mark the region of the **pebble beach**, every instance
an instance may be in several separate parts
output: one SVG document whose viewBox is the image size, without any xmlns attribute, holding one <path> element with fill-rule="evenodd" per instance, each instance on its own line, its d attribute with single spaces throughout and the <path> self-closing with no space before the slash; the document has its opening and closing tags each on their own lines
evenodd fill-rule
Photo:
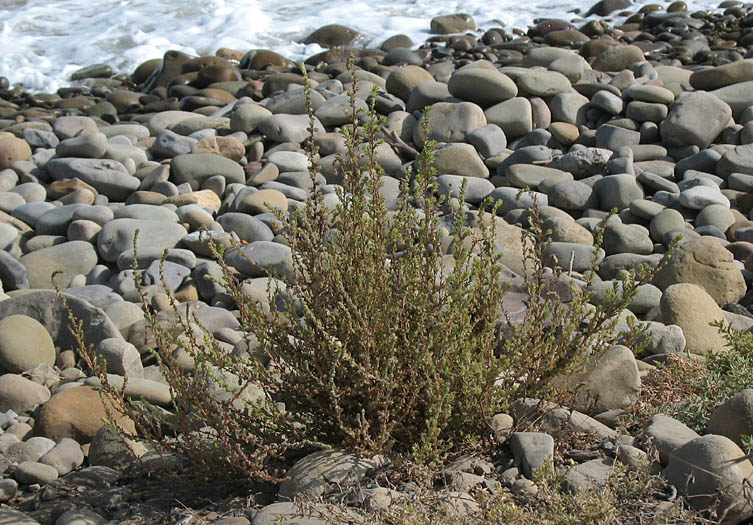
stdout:
<svg viewBox="0 0 753 525">
<path fill-rule="evenodd" d="M 531 472 L 548 460 L 561 471 L 569 490 L 600 489 L 616 462 L 633 467 L 647 460 L 647 451 L 659 451 L 654 467 L 698 511 L 713 506 L 698 494 L 718 493 L 714 507 L 731 524 L 753 519 L 753 500 L 740 487 L 753 477 L 753 464 L 744 456 L 742 436 L 753 434 L 753 390 L 744 390 L 716 409 L 703 435 L 668 416 L 654 415 L 635 436 L 617 432 L 619 419 L 640 397 L 643 377 L 674 354 L 694 358 L 725 349 L 725 340 L 709 322 L 724 320 L 740 331 L 753 326 L 753 10 L 734 0 L 698 12 L 681 1 L 658 5 L 602 0 L 579 13 L 559 19 L 532 20 L 526 29 L 511 29 L 466 13 L 445 13 L 423 21 L 424 42 L 415 34 L 395 34 L 380 42 L 352 27 L 328 23 L 300 39 L 296 53 L 222 46 L 202 57 L 174 48 L 124 71 L 119 64 L 92 64 L 69 72 L 67 84 L 48 93 L 0 76 L 0 512 L 0 523 L 45 524 L 176 523 L 183 518 L 154 487 L 133 489 L 132 456 L 140 456 L 143 480 L 173 467 L 139 442 L 125 448 L 102 422 L 106 412 L 96 388 L 100 384 L 79 356 L 56 286 L 60 288 L 94 350 L 104 358 L 113 384 L 127 380 L 126 395 L 170 410 L 172 393 L 154 360 L 144 304 L 168 321 L 173 314 L 169 296 L 195 312 L 203 328 L 228 352 L 247 351 L 235 304 L 217 280 L 223 276 L 202 230 L 225 249 L 225 262 L 237 272 L 247 293 L 263 297 L 271 276 L 292 271 L 292 254 L 278 230 L 277 212 L 305 207 L 313 186 L 304 144 L 310 134 L 301 62 L 307 71 L 319 159 L 318 187 L 332 207 L 337 204 L 336 157 L 346 151 L 343 127 L 351 123 L 349 92 L 355 79 L 358 108 L 371 104 L 386 119 L 376 157 L 384 170 L 382 194 L 389 206 L 396 206 L 400 184 L 428 139 L 436 141 L 437 192 L 456 200 L 463 185 L 469 213 L 489 198 L 499 203 L 496 241 L 513 291 L 505 295 L 505 308 L 518 314 L 526 305 L 521 234 L 535 200 L 552 241 L 545 256 L 552 266 L 561 261 L 577 284 L 596 256 L 599 267 L 592 302 L 597 306 L 627 270 L 657 265 L 675 237 L 682 237 L 667 265 L 633 299 L 618 326 L 646 322 L 648 345 L 638 358 L 628 347 L 616 346 L 597 365 L 570 417 L 561 407 L 534 432 L 509 432 L 535 408 L 527 398 L 493 419 L 499 440 L 510 451 L 505 461 L 475 458 L 453 464 L 452 483 L 439 497 L 459 519 L 473 511 L 479 491 L 537 492 Z M 289 501 L 298 495 L 335 501 L 343 483 L 362 483 L 365 496 L 348 504 L 355 523 L 369 522 L 369 511 L 398 504 L 411 487 L 380 487 L 366 474 L 377 466 L 338 450 L 299 460 L 284 483 L 255 498 L 225 501 L 201 512 L 201 523 L 268 525 L 280 517 L 302 524 L 337 522 L 323 506 L 312 515 Z M 552 434 L 562 424 L 599 442 L 594 453 L 566 463 Z M 598 227 L 611 211 L 599 251 L 593 249 Z M 141 275 L 145 303 L 134 282 L 134 271 Z M 138 230 L 138 249 L 134 267 L 134 234 Z"/>
</svg>

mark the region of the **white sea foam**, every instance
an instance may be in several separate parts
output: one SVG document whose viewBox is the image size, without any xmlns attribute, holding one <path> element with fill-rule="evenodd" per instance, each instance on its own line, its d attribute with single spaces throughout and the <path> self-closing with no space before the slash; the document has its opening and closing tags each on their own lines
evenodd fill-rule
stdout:
<svg viewBox="0 0 753 525">
<path fill-rule="evenodd" d="M 211 54 L 221 47 L 237 49 L 269 48 L 295 60 L 300 60 L 320 50 L 316 45 L 305 46 L 297 42 L 318 26 L 330 23 L 344 24 L 365 33 L 369 45 L 377 46 L 389 36 L 400 33 L 409 34 L 417 45 L 427 39 L 430 18 L 438 15 L 459 12 L 470 13 L 481 27 L 486 28 L 504 23 L 506 27 L 525 28 L 537 18 L 547 17 L 571 19 L 575 8 L 585 12 L 596 0 L 465 0 L 461 1 L 427 0 L 172 0 L 0 0 L 0 75 L 35 91 L 52 91 L 69 84 L 69 75 L 78 68 L 97 63 L 107 63 L 120 72 L 131 72 L 140 62 L 161 56 L 171 48 L 193 54 Z M 692 9 L 708 8 L 702 0 L 687 1 Z"/>
</svg>

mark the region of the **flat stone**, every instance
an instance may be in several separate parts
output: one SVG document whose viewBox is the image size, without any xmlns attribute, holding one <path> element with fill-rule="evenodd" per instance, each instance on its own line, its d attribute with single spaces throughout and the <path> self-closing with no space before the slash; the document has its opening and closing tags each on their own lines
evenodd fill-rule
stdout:
<svg viewBox="0 0 753 525">
<path fill-rule="evenodd" d="M 35 484 L 44 485 L 53 481 L 59 477 L 58 471 L 53 467 L 41 463 L 29 461 L 26 461 L 19 464 L 14 472 L 14 478 L 20 483 L 28 485 Z"/>
<path fill-rule="evenodd" d="M 287 479 L 280 484 L 279 497 L 286 500 L 291 500 L 296 496 L 319 497 L 334 484 L 338 485 L 347 482 L 357 482 L 365 475 L 367 471 L 382 465 L 384 460 L 379 456 L 372 459 L 361 458 L 354 454 L 338 450 L 326 450 L 310 454 L 296 462 L 287 473 Z"/>
<path fill-rule="evenodd" d="M 124 202 L 130 194 L 138 189 L 140 185 L 139 179 L 133 177 L 122 163 L 115 160 L 104 159 L 57 158 L 47 163 L 46 170 L 54 180 L 60 180 L 77 178 L 95 188 L 97 192 L 105 195 L 113 201 Z"/>
<path fill-rule="evenodd" d="M 223 177 L 227 184 L 236 183 L 245 183 L 245 174 L 243 169 L 238 163 L 219 155 L 209 154 L 191 154 L 175 156 L 171 162 L 171 180 L 177 185 L 188 183 L 194 191 L 201 189 L 201 185 L 206 179 L 219 175 Z"/>
<path fill-rule="evenodd" d="M 50 391 L 44 386 L 34 382 L 20 375 L 5 373 L 0 378 L 0 411 L 12 410 L 18 413 L 30 412 L 47 401 L 50 397 Z"/>
<path fill-rule="evenodd" d="M 112 220 L 106 224 L 100 232 L 97 238 L 97 247 L 100 257 L 108 262 L 116 262 L 120 254 L 133 249 L 133 241 L 137 230 L 139 231 L 137 243 L 139 251 L 155 250 L 161 253 L 165 249 L 174 248 L 188 232 L 180 224 L 167 222 L 125 218 Z"/>
<path fill-rule="evenodd" d="M 508 76 L 493 69 L 488 69 L 480 67 L 467 67 L 454 72 L 448 83 L 449 92 L 455 97 L 487 107 L 517 96 L 518 90 L 515 84 Z"/>
<path fill-rule="evenodd" d="M 606 486 L 610 477 L 614 471 L 613 459 L 593 459 L 572 467 L 566 472 L 564 481 L 566 489 L 571 492 L 600 489 Z"/>
</svg>

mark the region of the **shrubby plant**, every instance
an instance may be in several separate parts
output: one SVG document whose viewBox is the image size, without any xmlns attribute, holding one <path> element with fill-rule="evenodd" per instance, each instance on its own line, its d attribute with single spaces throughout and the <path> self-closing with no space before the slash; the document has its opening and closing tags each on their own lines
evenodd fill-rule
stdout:
<svg viewBox="0 0 753 525">
<path fill-rule="evenodd" d="M 653 397 L 659 401 L 643 407 L 638 413 L 639 418 L 643 418 L 659 413 L 667 414 L 679 420 L 700 434 L 705 433 L 710 416 L 717 407 L 746 388 L 753 388 L 753 332 L 735 330 L 726 322 L 719 321 L 712 323 L 726 339 L 727 349 L 723 352 L 713 352 L 696 361 L 683 359 L 672 359 L 654 373 L 657 395 Z M 667 398 L 661 397 L 661 392 L 671 386 L 671 391 L 667 393 Z"/>
<path fill-rule="evenodd" d="M 456 202 L 438 194 L 433 158 L 435 143 L 429 140 L 402 183 L 396 209 L 389 209 L 381 192 L 382 169 L 375 159 L 382 120 L 372 105 L 366 114 L 357 111 L 355 86 L 349 91 L 353 123 L 343 128 L 348 151 L 335 165 L 342 184 L 334 198 L 325 195 L 317 179 L 317 152 L 312 139 L 308 144 L 313 189 L 305 205 L 289 214 L 280 212 L 281 234 L 292 251 L 292 271 L 271 277 L 266 302 L 250 298 L 219 246 L 212 249 L 224 273 L 222 283 L 238 309 L 248 352 L 227 352 L 208 334 L 190 305 L 178 305 L 171 296 L 172 313 L 155 313 L 142 293 L 146 318 L 154 337 L 154 357 L 175 399 L 167 410 L 119 395 L 119 410 L 135 421 L 138 435 L 161 449 L 178 451 L 209 474 L 227 477 L 229 471 L 262 479 L 278 479 L 290 458 L 313 448 L 340 447 L 363 453 L 407 454 L 412 460 L 428 462 L 471 441 L 491 436 L 490 418 L 520 396 L 564 400 L 578 388 L 570 379 L 583 372 L 586 362 L 625 336 L 615 333 L 618 318 L 639 285 L 649 281 L 656 270 L 642 269 L 629 275 L 598 308 L 588 305 L 596 264 L 578 282 L 567 279 L 562 268 L 544 260 L 548 239 L 535 208 L 524 236 L 526 271 L 523 280 L 529 306 L 522 322 L 509 324 L 501 307 L 507 287 L 499 249 L 495 244 L 497 206 L 488 201 L 473 211 L 464 201 L 462 189 Z M 99 362 L 83 344 L 81 350 L 108 395 L 118 394 Z"/>
</svg>

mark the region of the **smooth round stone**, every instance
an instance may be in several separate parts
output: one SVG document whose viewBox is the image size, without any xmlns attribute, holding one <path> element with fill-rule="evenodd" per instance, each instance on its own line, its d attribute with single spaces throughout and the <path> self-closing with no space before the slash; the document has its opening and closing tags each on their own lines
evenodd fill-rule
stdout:
<svg viewBox="0 0 753 525">
<path fill-rule="evenodd" d="M 565 92 L 554 96 L 550 101 L 549 104 L 553 121 L 559 121 L 568 123 L 574 125 L 584 125 L 587 120 L 587 112 L 590 100 L 576 92 Z"/>
<path fill-rule="evenodd" d="M 55 150 L 57 157 L 63 157 L 100 158 L 104 156 L 107 148 L 107 138 L 103 133 L 97 132 L 62 140 L 57 146 Z"/>
<path fill-rule="evenodd" d="M 226 232 L 232 232 L 236 234 L 241 241 L 251 242 L 260 241 L 272 241 L 274 234 L 268 225 L 256 218 L 244 213 L 231 213 L 222 214 L 217 220 Z"/>
<path fill-rule="evenodd" d="M 137 230 L 139 230 L 138 243 L 138 249 L 142 251 L 155 250 L 161 253 L 163 249 L 175 247 L 187 233 L 184 227 L 173 222 L 169 222 L 125 218 L 121 219 L 115 219 L 105 224 L 97 239 L 97 246 L 100 256 L 107 262 L 116 262 L 120 254 L 133 249 L 133 240 Z"/>
<path fill-rule="evenodd" d="M 500 127 L 494 124 L 490 124 L 478 128 L 467 135 L 468 142 L 475 147 L 478 152 L 483 158 L 487 158 L 495 156 L 504 152 L 507 145 L 507 139 L 504 133 Z"/>
<path fill-rule="evenodd" d="M 291 172 L 304 172 L 308 170 L 308 157 L 302 153 L 290 151 L 277 151 L 270 154 L 267 158 L 268 161 L 278 166 L 280 173 Z"/>
<path fill-rule="evenodd" d="M 531 103 L 528 99 L 521 97 L 515 97 L 490 107 L 484 112 L 485 118 L 490 124 L 494 124 L 501 128 L 508 139 L 514 139 L 523 136 L 532 131 L 533 127 L 533 115 Z"/>
<path fill-rule="evenodd" d="M 652 240 L 656 242 L 664 242 L 668 234 L 675 232 L 680 232 L 686 229 L 687 225 L 683 216 L 677 209 L 666 208 L 651 219 L 649 229 Z"/>
<path fill-rule="evenodd" d="M 608 124 L 604 124 L 597 129 L 596 136 L 596 147 L 608 149 L 615 151 L 621 147 L 631 145 L 636 145 L 640 143 L 640 132 L 634 131 Z"/>
<path fill-rule="evenodd" d="M 623 100 L 618 96 L 606 90 L 596 91 L 591 98 L 591 105 L 600 109 L 611 115 L 618 115 L 622 112 L 624 105 Z"/>
<path fill-rule="evenodd" d="M 268 275 L 289 275 L 292 271 L 292 253 L 289 247 L 274 242 L 256 241 L 242 247 L 243 255 L 233 250 L 226 255 L 226 262 L 237 269 L 240 273 L 252 277 L 264 277 Z"/>
<path fill-rule="evenodd" d="M 598 208 L 598 197 L 594 192 L 591 186 L 579 181 L 560 181 L 551 186 L 547 192 L 550 204 L 559 208 L 570 210 L 583 210 L 591 208 Z"/>
<path fill-rule="evenodd" d="M 55 134 L 51 132 L 28 128 L 23 131 L 23 139 L 33 148 L 54 149 L 60 141 Z"/>
<path fill-rule="evenodd" d="M 96 123 L 92 118 L 84 116 L 63 116 L 57 118 L 53 124 L 53 132 L 62 140 L 89 133 L 94 133 L 98 132 L 98 127 Z"/>
<path fill-rule="evenodd" d="M 200 190 L 202 184 L 206 179 L 218 175 L 224 177 L 227 184 L 236 183 L 245 183 L 245 174 L 243 168 L 237 163 L 220 155 L 208 154 L 187 154 L 174 157 L 171 162 L 170 167 L 171 181 L 177 185 L 188 183 L 193 191 Z"/>
<path fill-rule="evenodd" d="M 270 139 L 280 143 L 287 142 L 292 142 L 298 144 L 302 143 L 310 136 L 309 127 L 310 124 L 308 115 L 300 115 L 278 114 L 269 117 L 258 124 L 258 131 Z M 314 117 L 314 126 L 317 133 L 326 131 L 318 119 Z"/>
<path fill-rule="evenodd" d="M 539 185 L 546 180 L 552 177 L 563 177 L 566 172 L 557 169 L 544 167 L 531 164 L 516 164 L 509 167 L 506 171 L 506 178 L 511 185 L 521 188 L 526 188 L 539 189 Z"/>
<path fill-rule="evenodd" d="M 666 208 L 666 207 L 659 203 L 653 201 L 642 199 L 632 200 L 629 207 L 630 212 L 637 217 L 647 220 L 651 220 L 662 211 Z"/>
<path fill-rule="evenodd" d="M 597 71 L 607 72 L 612 71 L 621 71 L 629 68 L 629 66 L 637 62 L 643 62 L 645 59 L 643 52 L 640 48 L 634 45 L 630 45 L 624 46 L 621 45 L 608 48 L 596 57 L 592 64 L 592 68 Z"/>
<path fill-rule="evenodd" d="M 183 224 L 189 224 L 190 229 L 194 230 L 198 229 L 202 226 L 208 226 L 214 221 L 212 214 L 195 204 L 190 204 L 179 207 L 176 211 L 179 221 Z"/>
<path fill-rule="evenodd" d="M 81 508 L 67 511 L 62 513 L 55 522 L 55 525 L 105 525 L 109 522 L 107 519 L 93 511 L 88 509 Z"/>
<path fill-rule="evenodd" d="M 674 101 L 675 97 L 674 93 L 670 90 L 659 86 L 645 84 L 641 85 L 636 84 L 627 89 L 627 95 L 634 100 L 652 103 L 658 103 L 668 105 Z"/>
<path fill-rule="evenodd" d="M 563 122 L 552 122 L 549 128 L 553 138 L 564 145 L 569 145 L 576 141 L 580 135 L 580 131 L 578 127 L 572 124 Z"/>
<path fill-rule="evenodd" d="M 679 194 L 680 190 L 679 187 L 676 183 L 658 175 L 647 171 L 642 171 L 637 177 L 637 179 L 642 185 L 650 190 L 659 191 L 663 191 L 671 193 Z"/>
<path fill-rule="evenodd" d="M 272 189 L 280 192 L 289 199 L 295 200 L 303 202 L 307 199 L 309 192 L 301 188 L 293 186 L 277 181 L 269 181 L 262 184 L 259 188 L 261 190 L 268 189 Z"/>
<path fill-rule="evenodd" d="M 727 186 L 729 189 L 741 191 L 748 193 L 753 192 L 753 175 L 749 175 L 740 173 L 731 173 L 727 178 Z"/>
<path fill-rule="evenodd" d="M 112 209 L 106 206 L 94 205 L 92 206 L 85 206 L 75 209 L 72 216 L 73 221 L 82 220 L 90 221 L 102 226 L 114 219 L 114 213 Z"/>
<path fill-rule="evenodd" d="M 349 124 L 353 119 L 353 110 L 349 95 L 338 95 L 330 98 L 325 101 L 315 110 L 314 114 L 324 126 L 339 126 Z M 356 113 L 366 114 L 368 110 L 368 106 L 364 100 L 356 97 Z"/>
<path fill-rule="evenodd" d="M 439 194 L 448 196 L 450 198 L 459 198 L 462 186 L 465 185 L 464 200 L 471 204 L 477 205 L 481 203 L 485 197 L 489 195 L 494 189 L 494 185 L 486 179 L 475 177 L 467 177 L 446 174 L 440 175 L 437 179 Z"/>
<path fill-rule="evenodd" d="M 548 198 L 546 194 L 535 192 L 524 192 L 521 194 L 520 189 L 509 187 L 497 187 L 488 195 L 495 201 L 502 201 L 497 213 L 501 216 L 505 216 L 508 212 L 519 209 L 526 210 L 532 208 L 537 202 L 538 206 L 548 206 Z"/>
<path fill-rule="evenodd" d="M 68 438 L 63 438 L 59 443 L 55 444 L 53 448 L 40 457 L 39 463 L 51 466 L 57 470 L 59 475 L 62 476 L 74 470 L 83 464 L 84 458 L 84 454 L 79 443 L 72 439 Z"/>
<path fill-rule="evenodd" d="M 450 143 L 434 151 L 434 165 L 439 175 L 448 174 L 452 174 L 470 177 L 474 177 L 489 178 L 489 171 L 473 146 L 463 143 Z"/>
<path fill-rule="evenodd" d="M 602 246 L 608 256 L 621 253 L 632 253 L 646 255 L 653 253 L 653 243 L 651 239 L 643 229 L 635 225 L 623 224 L 615 221 L 607 223 L 604 233 L 604 240 Z"/>
<path fill-rule="evenodd" d="M 231 237 L 229 233 L 210 230 L 206 231 L 196 231 L 188 234 L 182 240 L 182 244 L 198 256 L 211 257 L 213 254 L 209 244 L 213 243 L 218 247 L 223 247 L 227 252 L 232 246 Z"/>
<path fill-rule="evenodd" d="M 636 294 L 629 302 L 627 308 L 632 312 L 638 315 L 644 314 L 648 312 L 653 308 L 658 307 L 660 303 L 662 295 L 662 290 L 651 284 L 645 284 L 637 287 Z M 594 295 L 591 302 L 597 306 L 605 303 L 607 291 L 612 290 L 616 282 L 618 293 L 623 289 L 622 281 L 604 280 L 606 281 L 595 282 L 592 288 Z"/>
<path fill-rule="evenodd" d="M 637 101 L 633 101 L 628 104 L 626 110 L 626 116 L 638 122 L 651 122 L 658 123 L 662 122 L 668 113 L 668 107 L 663 104 L 652 103 Z"/>
<path fill-rule="evenodd" d="M 0 192 L 0 211 L 12 214 L 13 210 L 18 207 L 26 203 L 25 199 L 20 195 L 16 193 L 10 192 Z"/>
<path fill-rule="evenodd" d="M 131 193 L 139 188 L 140 180 L 130 174 L 126 166 L 116 160 L 104 159 L 60 158 L 56 158 L 47 163 L 46 169 L 54 180 L 61 180 L 77 178 L 90 185 L 98 192 L 117 202 L 124 202 Z"/>
<path fill-rule="evenodd" d="M 192 153 L 194 148 L 199 141 L 194 138 L 180 135 L 170 130 L 165 130 L 159 133 L 149 149 L 152 154 L 158 158 L 170 158 L 179 155 Z"/>
<path fill-rule="evenodd" d="M 542 97 L 550 97 L 562 93 L 570 91 L 571 87 L 570 79 L 560 73 L 552 71 L 538 70 L 533 70 L 521 76 L 517 79 L 517 84 L 520 89 L 530 95 Z"/>
<path fill-rule="evenodd" d="M 24 315 L 11 315 L 0 320 L 0 365 L 9 373 L 20 373 L 25 372 L 41 364 L 54 365 L 56 356 L 54 344 L 49 334 L 43 325 L 34 319 Z"/>
<path fill-rule="evenodd" d="M 26 268 L 14 257 L 6 251 L 0 249 L 0 287 L 6 291 L 18 290 L 30 288 L 26 274 Z"/>
<path fill-rule="evenodd" d="M 238 204 L 238 212 L 247 213 L 254 215 L 263 213 L 272 212 L 276 209 L 287 211 L 288 207 L 288 199 L 283 193 L 277 190 L 270 189 L 266 189 L 247 194 Z"/>
<path fill-rule="evenodd" d="M 90 243 L 82 241 L 71 241 L 36 250 L 21 257 L 20 262 L 27 268 L 27 277 L 31 288 L 39 288 L 54 289 L 56 284 L 63 288 L 67 287 L 73 277 L 78 274 L 87 274 L 97 263 L 97 256 L 96 252 Z M 53 278 L 54 272 L 58 273 Z"/>
<path fill-rule="evenodd" d="M 7 224 L 0 223 L 0 249 L 6 249 L 12 245 L 15 242 L 19 235 L 19 230 Z"/>
<path fill-rule="evenodd" d="M 598 195 L 600 204 L 600 210 L 608 211 L 614 208 L 621 210 L 628 208 L 632 200 L 641 199 L 645 196 L 642 188 L 637 184 L 635 176 L 624 174 L 605 176 L 594 184 L 594 192 Z"/>
<path fill-rule="evenodd" d="M 230 121 L 230 129 L 235 132 L 242 131 L 246 133 L 253 133 L 261 122 L 272 116 L 272 112 L 260 104 L 251 103 L 236 106 Z"/>
<path fill-rule="evenodd" d="M 386 88 L 387 92 L 398 97 L 404 101 L 409 99 L 411 92 L 419 83 L 435 81 L 431 74 L 423 68 L 413 65 L 406 65 L 394 69 L 387 78 L 386 83 Z"/>
<path fill-rule="evenodd" d="M 689 80 L 692 87 L 698 90 L 710 91 L 727 86 L 744 82 L 753 81 L 753 60 L 742 60 L 715 67 L 707 68 L 696 71 L 691 75 Z"/>
<path fill-rule="evenodd" d="M 28 143 L 24 140 L 20 138 L 10 136 L 8 137 L 0 138 L 0 170 L 10 168 L 15 162 L 29 159 L 32 155 L 31 149 Z"/>
<path fill-rule="evenodd" d="M 13 474 L 15 479 L 20 483 L 28 485 L 36 484 L 43 485 L 50 483 L 59 477 L 58 471 L 53 467 L 41 463 L 29 461 L 26 461 L 19 464 Z"/>
<path fill-rule="evenodd" d="M 469 102 L 438 102 L 431 106 L 428 125 L 428 138 L 441 142 L 464 142 L 469 133 L 487 124 L 487 120 L 482 109 L 476 104 Z M 424 146 L 426 138 L 423 131 L 423 122 L 424 118 L 423 114 L 418 124 L 414 129 L 412 138 L 414 143 L 420 147 Z"/>
<path fill-rule="evenodd" d="M 189 250 L 182 248 L 168 248 L 165 260 L 188 268 L 192 268 L 196 265 L 197 261 L 196 255 Z M 136 265 L 138 269 L 146 269 L 155 261 L 160 261 L 165 254 L 163 249 L 156 247 L 140 247 L 136 256 Z M 134 262 L 134 253 L 132 248 L 123 252 L 118 256 L 117 265 L 119 270 L 131 269 Z"/>
<path fill-rule="evenodd" d="M 728 228 L 735 223 L 735 216 L 729 208 L 719 204 L 713 204 L 703 208 L 698 214 L 695 219 L 694 224 L 696 227 L 713 226 L 722 232 L 726 232 Z"/>
<path fill-rule="evenodd" d="M 552 242 L 545 250 L 544 258 L 548 266 L 555 264 L 561 268 L 570 269 L 572 262 L 572 270 L 581 273 L 587 271 L 594 263 L 598 264 L 603 260 L 605 255 L 604 250 L 599 249 L 594 258 L 593 246 L 584 244 L 559 242 Z"/>
<path fill-rule="evenodd" d="M 550 237 L 553 242 L 563 242 L 584 244 L 589 245 L 593 245 L 593 235 L 585 228 L 573 220 L 569 217 L 552 216 L 547 218 L 544 222 L 544 230 L 552 231 Z"/>
<path fill-rule="evenodd" d="M 0 502 L 5 503 L 12 499 L 17 493 L 18 485 L 16 481 L 12 479 L 2 479 L 0 482 Z M 23 525 L 22 521 L 19 522 Z"/>
<path fill-rule="evenodd" d="M 19 194 L 27 203 L 45 201 L 47 196 L 47 191 L 45 187 L 38 183 L 30 182 L 28 183 L 23 183 L 9 189 L 10 192 Z"/>
<path fill-rule="evenodd" d="M 215 130 L 229 128 L 230 126 L 230 119 L 226 117 L 216 117 L 200 116 L 194 115 L 193 117 L 181 120 L 181 121 L 171 126 L 168 128 L 180 135 L 188 136 L 195 132 L 210 129 Z"/>
<path fill-rule="evenodd" d="M 729 209 L 730 201 L 718 189 L 705 186 L 694 186 L 682 191 L 679 196 L 679 201 L 682 206 L 694 210 L 701 210 L 710 205 L 719 205 Z"/>
<path fill-rule="evenodd" d="M 406 111 L 412 113 L 418 110 L 423 110 L 424 107 L 429 106 L 435 103 L 452 98 L 446 83 L 440 82 L 425 82 L 418 85 L 413 89 L 409 98 L 406 104 Z"/>
<path fill-rule="evenodd" d="M 126 218 L 133 219 L 157 221 L 173 222 L 175 223 L 179 222 L 179 218 L 175 212 L 167 207 L 144 204 L 129 204 L 114 211 L 114 219 L 122 219 Z"/>
<path fill-rule="evenodd" d="M 494 69 L 488 69 L 480 67 L 468 67 L 457 71 L 452 75 L 448 83 L 448 88 L 451 94 L 458 98 L 478 104 L 483 107 L 490 106 L 517 96 L 518 89 L 514 82 L 507 76 Z"/>
</svg>

